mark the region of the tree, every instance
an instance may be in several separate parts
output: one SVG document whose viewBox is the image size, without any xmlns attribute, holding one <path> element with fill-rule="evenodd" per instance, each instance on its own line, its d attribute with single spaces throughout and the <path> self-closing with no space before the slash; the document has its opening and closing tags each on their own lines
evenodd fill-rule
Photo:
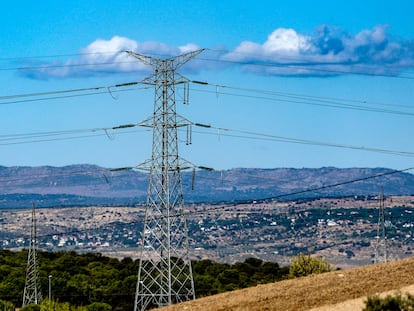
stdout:
<svg viewBox="0 0 414 311">
<path fill-rule="evenodd" d="M 313 257 L 309 254 L 305 255 L 301 252 L 299 255 L 292 258 L 290 267 L 289 272 L 289 277 L 293 278 L 305 276 L 313 274 L 317 274 L 331 271 L 331 267 L 329 262 L 322 258 Z"/>
<path fill-rule="evenodd" d="M 233 268 L 229 268 L 220 273 L 217 277 L 217 279 L 220 283 L 221 287 L 220 285 L 222 291 L 227 291 L 236 289 L 240 288 L 239 284 L 240 278 L 239 280 L 240 275 L 239 271 Z"/>
<path fill-rule="evenodd" d="M 77 254 L 73 251 L 60 251 L 56 252 L 38 252 L 41 257 L 40 280 L 45 296 L 48 285 L 48 276 L 52 274 L 51 285 L 51 300 L 44 300 L 40 305 L 40 311 L 90 311 L 105 311 L 109 305 L 113 311 L 124 311 L 133 309 L 139 261 L 128 258 L 121 260 L 106 257 L 98 253 Z M 243 262 L 231 264 L 219 263 L 209 260 L 192 261 L 195 292 L 198 297 L 285 279 L 288 272 L 288 267 L 280 268 L 277 263 L 265 262 L 258 258 L 248 258 Z M 17 306 L 21 305 L 22 292 L 25 284 L 25 271 L 27 263 L 27 250 L 15 252 L 0 250 L 0 298 Z M 172 270 L 173 274 L 183 267 L 183 262 L 176 258 L 172 258 L 177 266 Z M 0 300 L 0 310 L 12 311 L 8 304 L 4 305 Z M 38 311 L 38 306 L 31 306 L 25 311 Z M 95 303 L 103 303 L 107 305 L 93 304 Z"/>
<path fill-rule="evenodd" d="M 194 280 L 197 298 L 211 295 L 219 293 L 216 284 L 216 279 L 210 275 L 206 275 L 194 274 Z"/>
</svg>

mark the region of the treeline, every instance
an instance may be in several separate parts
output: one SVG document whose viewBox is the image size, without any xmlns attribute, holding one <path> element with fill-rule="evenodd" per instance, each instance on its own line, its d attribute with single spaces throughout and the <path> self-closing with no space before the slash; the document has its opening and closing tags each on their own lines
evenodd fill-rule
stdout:
<svg viewBox="0 0 414 311">
<path fill-rule="evenodd" d="M 39 252 L 40 274 L 40 282 L 44 299 L 48 297 L 49 275 L 51 275 L 51 291 L 52 301 L 66 302 L 76 306 L 86 306 L 96 303 L 105 303 L 111 306 L 114 311 L 132 310 L 134 301 L 139 262 L 128 257 L 121 260 L 104 256 L 98 253 L 79 254 L 73 251 L 63 252 Z M 201 297 L 231 290 L 253 286 L 260 283 L 274 282 L 286 278 L 289 272 L 289 268 L 280 266 L 276 263 L 263 261 L 255 258 L 248 258 L 243 262 L 232 264 L 224 264 L 206 260 L 194 261 L 192 265 L 196 296 Z M 0 250 L 0 300 L 13 303 L 17 307 L 21 307 L 25 279 L 27 260 L 27 250 L 16 252 L 5 250 Z"/>
</svg>

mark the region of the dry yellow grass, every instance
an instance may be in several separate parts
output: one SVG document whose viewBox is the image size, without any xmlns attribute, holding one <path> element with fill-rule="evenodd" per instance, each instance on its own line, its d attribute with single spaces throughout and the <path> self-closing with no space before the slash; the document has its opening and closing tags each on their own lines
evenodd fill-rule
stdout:
<svg viewBox="0 0 414 311">
<path fill-rule="evenodd" d="M 347 300 L 343 302 L 336 304 L 325 305 L 325 306 L 313 308 L 309 311 L 348 311 L 352 310 L 353 311 L 362 311 L 365 306 L 366 296 L 354 299 Z M 379 296 L 383 298 L 388 295 L 392 295 L 394 296 L 400 294 L 405 295 L 408 293 L 414 295 L 414 284 L 397 290 L 394 290 L 381 293 Z"/>
<path fill-rule="evenodd" d="M 394 290 L 400 290 L 407 286 L 414 285 L 414 257 L 402 260 L 378 265 L 365 266 L 353 269 L 337 271 L 296 279 L 283 281 L 225 293 L 163 308 L 162 311 L 217 311 L 235 310 L 240 311 L 270 310 L 293 311 L 308 310 L 325 306 L 329 308 L 319 310 L 358 310 L 356 304 L 345 305 L 345 309 L 339 309 L 345 301 L 359 298 L 363 299 L 367 296 Z"/>
</svg>

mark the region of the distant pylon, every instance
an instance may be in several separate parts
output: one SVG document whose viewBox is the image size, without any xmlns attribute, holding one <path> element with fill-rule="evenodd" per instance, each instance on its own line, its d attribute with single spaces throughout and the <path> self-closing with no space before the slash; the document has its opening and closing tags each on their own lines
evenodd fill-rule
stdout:
<svg viewBox="0 0 414 311">
<path fill-rule="evenodd" d="M 134 311 L 143 310 L 152 307 L 160 307 L 196 298 L 189 254 L 188 229 L 184 209 L 181 170 L 192 167 L 188 162 L 180 158 L 178 152 L 178 141 L 177 128 L 186 126 L 190 133 L 187 137 L 191 136 L 190 122 L 176 113 L 176 93 L 175 86 L 180 83 L 184 87 L 184 102 L 188 102 L 188 80 L 175 72 L 178 68 L 203 51 L 199 50 L 171 58 L 161 59 L 142 55 L 132 52 L 126 52 L 153 69 L 154 73 L 141 82 L 155 87 L 154 106 L 153 115 L 140 125 L 153 128 L 152 159 L 141 166 L 149 171 L 149 180 L 144 227 L 142 236 L 138 277 L 134 307 Z"/>
<path fill-rule="evenodd" d="M 385 222 L 385 202 L 383 190 L 380 195 L 379 203 L 380 203 L 379 209 L 379 213 L 377 231 L 375 250 L 375 256 L 374 263 L 383 263 L 387 262 L 387 244 Z"/>
<path fill-rule="evenodd" d="M 39 304 L 42 299 L 40 287 L 39 274 L 39 264 L 37 256 L 37 242 L 35 206 L 33 203 L 32 210 L 31 230 L 30 239 L 30 244 L 28 254 L 25 286 L 24 288 L 23 301 L 22 308 L 30 304 Z"/>
</svg>

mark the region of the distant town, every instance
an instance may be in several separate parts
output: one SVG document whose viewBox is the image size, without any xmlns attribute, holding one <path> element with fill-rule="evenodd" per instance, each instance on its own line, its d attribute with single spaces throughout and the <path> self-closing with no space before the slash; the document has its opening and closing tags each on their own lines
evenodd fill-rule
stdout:
<svg viewBox="0 0 414 311">
<path fill-rule="evenodd" d="M 323 256 L 339 267 L 355 266 L 372 263 L 377 241 L 378 219 L 378 197 L 349 197 L 345 198 L 329 198 L 307 199 L 285 202 L 273 202 L 232 205 L 187 205 L 191 258 L 198 259 L 207 258 L 221 262 L 235 263 L 249 257 L 255 257 L 288 265 L 291 257 L 301 252 Z M 135 207 L 92 207 L 44 208 L 36 210 L 38 245 L 40 249 L 49 251 L 70 250 L 81 252 L 96 252 L 115 257 L 138 257 L 145 209 L 143 205 Z M 404 258 L 412 255 L 414 247 L 414 196 L 394 196 L 386 198 L 385 219 L 385 227 L 387 235 L 387 252 L 390 259 Z M 3 249 L 16 249 L 27 248 L 29 244 L 31 217 L 31 209 L 0 210 L 0 242 Z"/>
</svg>

